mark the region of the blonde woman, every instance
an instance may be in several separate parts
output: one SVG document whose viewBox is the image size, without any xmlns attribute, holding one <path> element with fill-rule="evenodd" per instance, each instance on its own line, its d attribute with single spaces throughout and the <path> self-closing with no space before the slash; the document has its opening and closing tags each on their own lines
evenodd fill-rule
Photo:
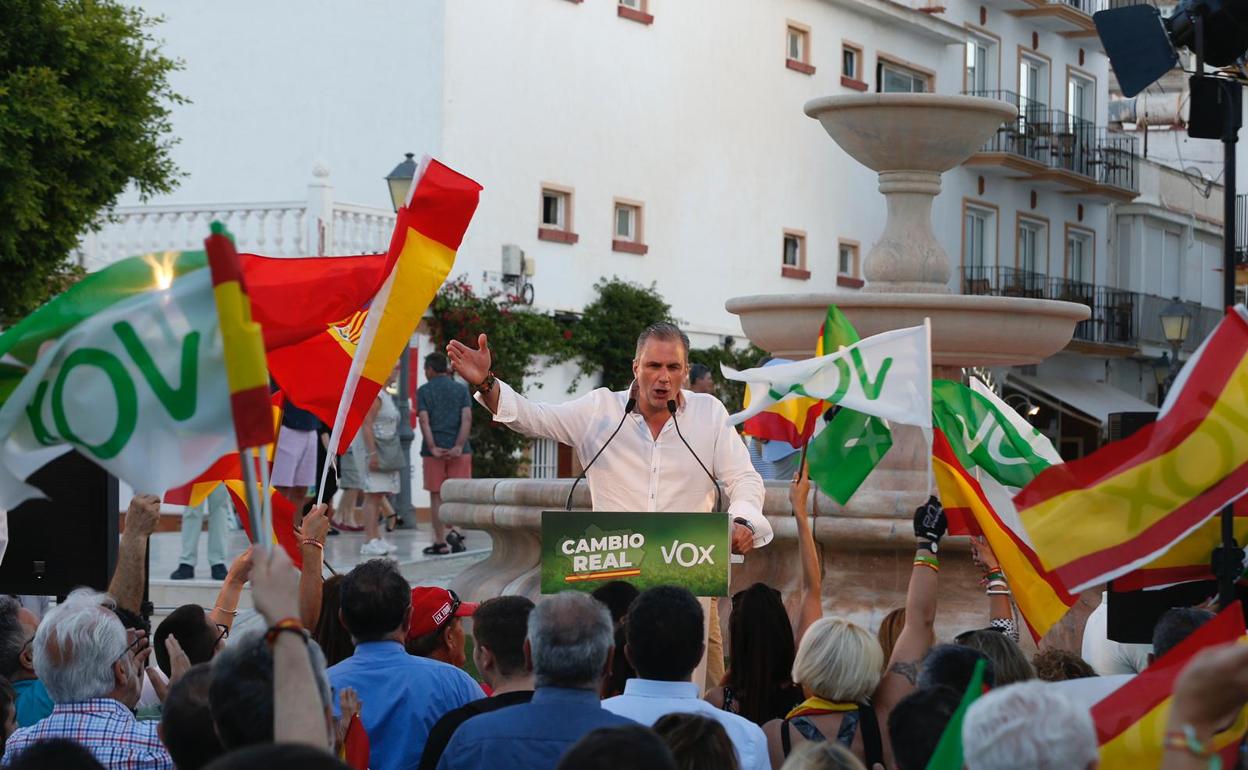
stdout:
<svg viewBox="0 0 1248 770">
<path fill-rule="evenodd" d="M 871 633 L 844 618 L 830 617 L 814 621 L 803 635 L 793 664 L 792 679 L 802 687 L 806 699 L 782 719 L 773 720 L 764 725 L 773 767 L 780 767 L 792 751 L 806 742 L 832 741 L 841 744 L 869 766 L 884 760 L 880 718 L 870 700 L 879 683 L 884 660 L 880 644 Z"/>
</svg>

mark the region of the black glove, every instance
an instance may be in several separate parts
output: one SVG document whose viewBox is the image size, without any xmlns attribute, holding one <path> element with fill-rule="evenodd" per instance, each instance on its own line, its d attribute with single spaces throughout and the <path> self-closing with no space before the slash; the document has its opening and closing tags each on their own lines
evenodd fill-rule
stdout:
<svg viewBox="0 0 1248 770">
<path fill-rule="evenodd" d="M 916 508 L 913 521 L 915 535 L 917 539 L 938 543 L 945 534 L 948 526 L 947 519 L 942 505 L 937 497 L 931 496 L 926 503 Z"/>
</svg>

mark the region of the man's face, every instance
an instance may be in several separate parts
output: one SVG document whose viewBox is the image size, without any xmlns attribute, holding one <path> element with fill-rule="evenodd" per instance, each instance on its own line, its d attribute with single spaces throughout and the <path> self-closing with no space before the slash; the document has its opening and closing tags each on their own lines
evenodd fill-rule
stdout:
<svg viewBox="0 0 1248 770">
<path fill-rule="evenodd" d="M 707 394 L 713 394 L 714 390 L 712 375 L 708 373 L 692 382 L 690 389 L 696 393 Z"/>
<path fill-rule="evenodd" d="M 465 665 L 466 661 L 465 646 L 465 638 L 461 618 L 453 618 L 447 630 L 447 643 L 451 659 L 450 663 L 455 666 L 461 668 Z"/>
<path fill-rule="evenodd" d="M 654 338 L 649 338 L 642 347 L 633 364 L 634 375 L 637 380 L 639 400 L 648 412 L 665 411 L 668 400 L 676 399 L 684 381 L 687 367 L 684 347 L 681 342 Z"/>
</svg>

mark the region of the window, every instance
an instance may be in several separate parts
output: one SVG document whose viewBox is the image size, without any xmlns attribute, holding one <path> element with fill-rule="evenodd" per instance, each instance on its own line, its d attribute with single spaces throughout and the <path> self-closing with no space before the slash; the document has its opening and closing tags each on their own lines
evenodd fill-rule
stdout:
<svg viewBox="0 0 1248 770">
<path fill-rule="evenodd" d="M 997 60 L 996 41 L 970 33 L 966 46 L 966 81 L 965 90 L 974 94 L 983 94 L 997 89 L 997 76 L 995 64 Z"/>
<path fill-rule="evenodd" d="M 1067 90 L 1067 110 L 1070 114 L 1072 130 L 1080 125 L 1090 126 L 1095 120 L 1095 90 L 1094 83 L 1088 78 L 1073 73 L 1068 77 Z"/>
<path fill-rule="evenodd" d="M 844 46 L 842 52 L 842 73 L 843 77 L 853 80 L 859 80 L 860 54 L 858 50 L 848 46 Z"/>
<path fill-rule="evenodd" d="M 808 61 L 807 56 L 808 31 L 790 25 L 787 30 L 787 57 L 792 60 L 803 62 Z"/>
<path fill-rule="evenodd" d="M 881 92 L 904 93 L 920 93 L 928 90 L 928 76 L 915 70 L 890 62 L 880 62 L 877 66 L 877 90 Z"/>
<path fill-rule="evenodd" d="M 646 25 L 653 24 L 654 18 L 649 12 L 649 0 L 618 0 L 617 13 L 619 17 L 634 21 Z"/>
<path fill-rule="evenodd" d="M 791 278 L 808 279 L 811 275 L 807 269 L 807 252 L 806 235 L 803 231 L 793 230 L 785 230 L 783 236 L 781 276 Z"/>
<path fill-rule="evenodd" d="M 643 0 L 619 0 L 619 5 L 622 7 L 638 11 L 645 11 L 643 4 Z"/>
<path fill-rule="evenodd" d="M 838 275 L 857 278 L 859 270 L 859 244 L 852 242 L 847 242 L 841 241 L 838 246 Z"/>
<path fill-rule="evenodd" d="M 988 208 L 968 205 L 965 210 L 963 241 L 963 271 L 967 280 L 985 280 L 989 278 L 988 271 L 996 262 L 996 253 L 995 211 Z"/>
<path fill-rule="evenodd" d="M 1035 220 L 1019 220 L 1017 264 L 1019 270 L 1029 273 L 1043 273 L 1047 271 L 1047 229 L 1043 223 Z"/>
<path fill-rule="evenodd" d="M 1043 112 L 1047 110 L 1048 96 L 1048 63 L 1041 59 L 1024 56 L 1020 59 L 1019 82 L 1019 91 L 1022 116 L 1024 121 L 1044 122 Z"/>
<path fill-rule="evenodd" d="M 1088 234 L 1079 231 L 1069 230 L 1067 234 L 1066 254 L 1067 264 L 1067 276 L 1069 281 L 1083 283 L 1094 283 L 1092 272 L 1092 248 L 1091 239 Z"/>
<path fill-rule="evenodd" d="M 541 194 L 540 224 L 538 230 L 538 239 L 571 244 L 577 242 L 578 237 L 573 230 L 573 200 L 571 188 L 548 184 L 543 184 Z"/>
<path fill-rule="evenodd" d="M 542 226 L 558 229 L 567 229 L 567 193 L 550 190 L 543 190 L 542 201 Z"/>
<path fill-rule="evenodd" d="M 616 200 L 614 205 L 612 249 L 615 251 L 643 255 L 648 252 L 648 247 L 644 245 L 644 206 L 639 202 L 627 200 Z"/>
</svg>

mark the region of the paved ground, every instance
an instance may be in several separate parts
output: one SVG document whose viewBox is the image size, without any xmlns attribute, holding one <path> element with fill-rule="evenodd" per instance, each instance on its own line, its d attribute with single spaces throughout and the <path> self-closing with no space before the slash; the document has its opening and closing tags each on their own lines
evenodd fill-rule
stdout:
<svg viewBox="0 0 1248 770">
<path fill-rule="evenodd" d="M 154 623 L 176 607 L 191 602 L 211 607 L 222 583 L 210 579 L 206 553 L 207 535 L 205 530 L 199 540 L 199 562 L 196 566 L 196 579 L 172 581 L 169 576 L 178 565 L 181 543 L 180 532 L 163 532 L 151 537 L 151 598 L 156 608 Z M 431 542 L 431 531 L 427 524 L 418 529 L 399 528 L 385 536 L 399 548 L 392 556 L 399 562 L 401 571 L 413 585 L 447 585 L 461 571 L 485 558 L 491 547 L 490 535 L 479 531 L 465 530 L 467 551 L 449 556 L 427 556 L 420 551 Z M 344 533 L 328 538 L 325 551 L 325 562 L 336 571 L 344 573 L 367 558 L 360 555 L 359 548 L 364 541 L 362 533 Z M 248 540 L 241 530 L 227 532 L 226 544 L 227 562 L 247 547 Z M 249 589 L 245 589 L 238 608 L 244 611 L 235 624 L 241 629 L 253 625 Z"/>
</svg>

